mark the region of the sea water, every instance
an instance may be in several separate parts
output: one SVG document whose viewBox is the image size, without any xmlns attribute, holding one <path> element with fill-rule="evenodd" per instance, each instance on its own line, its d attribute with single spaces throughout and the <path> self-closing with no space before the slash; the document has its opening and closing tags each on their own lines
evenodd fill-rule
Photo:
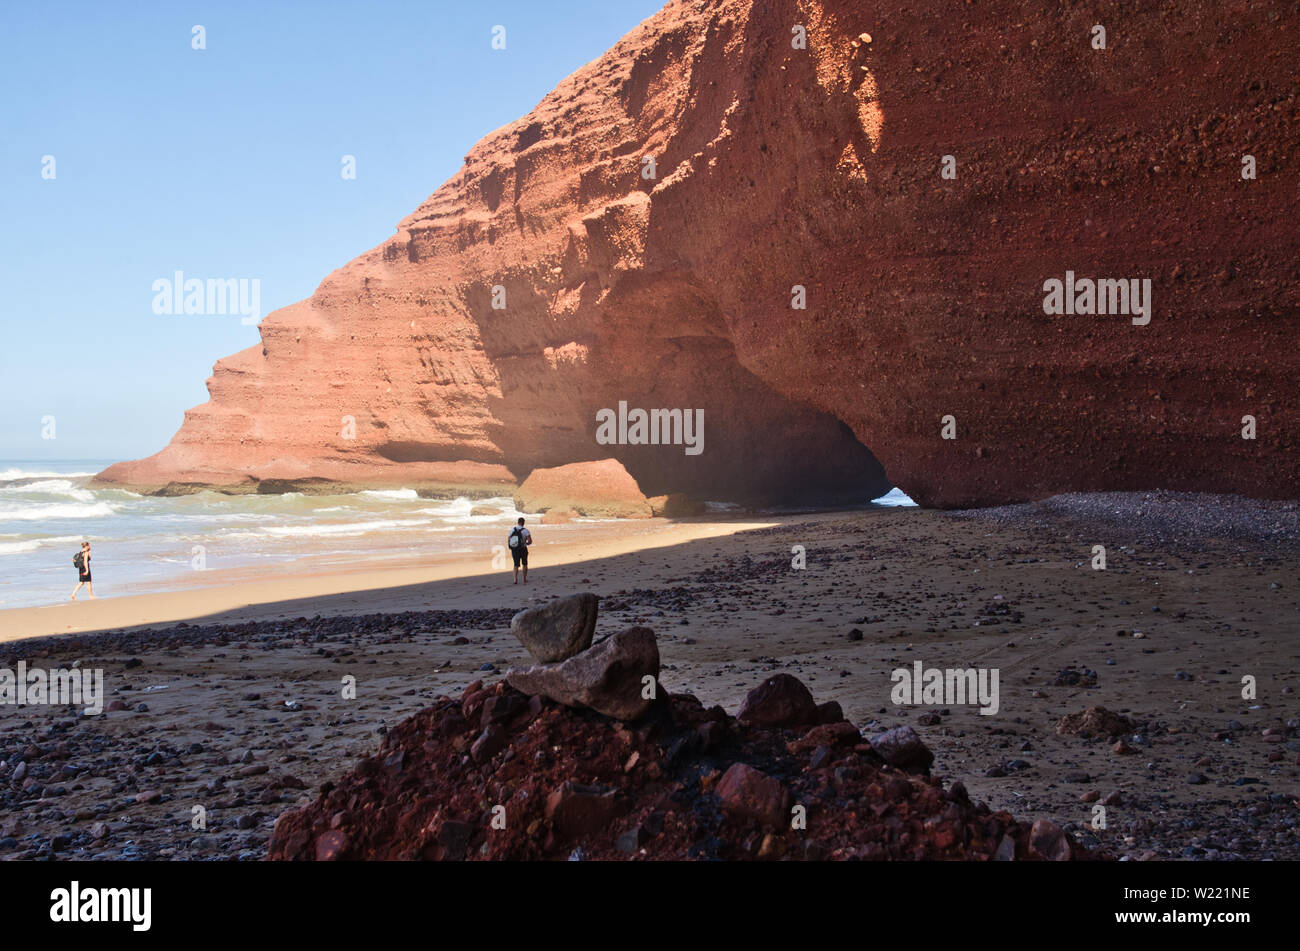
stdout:
<svg viewBox="0 0 1300 951">
<path fill-rule="evenodd" d="M 360 568 L 415 567 L 428 562 L 463 559 L 468 567 L 481 571 L 508 560 L 503 548 L 511 525 L 523 514 L 535 528 L 538 516 L 517 511 L 511 498 L 422 499 L 413 489 L 372 490 L 343 495 L 227 495 L 210 491 L 178 497 L 154 497 L 88 483 L 113 460 L 82 460 L 66 462 L 0 462 L 0 609 L 50 604 L 66 599 L 78 581 L 72 558 L 83 540 L 92 543 L 92 571 L 97 594 L 101 597 Z M 598 530 L 600 520 L 581 519 L 567 525 L 545 526 L 548 539 L 575 539 Z M 883 505 L 913 504 L 896 489 L 876 503 Z M 498 510 L 496 515 L 470 515 L 475 507 Z"/>
</svg>

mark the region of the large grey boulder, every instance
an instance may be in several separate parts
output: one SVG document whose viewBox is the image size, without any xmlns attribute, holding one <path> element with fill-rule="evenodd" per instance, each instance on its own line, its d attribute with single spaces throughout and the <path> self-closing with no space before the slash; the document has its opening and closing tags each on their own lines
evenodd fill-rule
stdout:
<svg viewBox="0 0 1300 951">
<path fill-rule="evenodd" d="M 623 720 L 633 720 L 645 713 L 653 703 L 660 665 L 655 633 L 648 628 L 632 627 L 615 634 L 561 663 L 536 665 L 525 669 L 511 668 L 505 678 L 513 688 L 530 695 L 542 695 L 567 706 L 589 708 L 608 716 Z M 654 690 L 645 689 L 647 676 L 655 679 Z"/>
<path fill-rule="evenodd" d="M 512 618 L 511 631 L 535 659 L 543 664 L 559 663 L 590 647 L 593 638 L 598 610 L 598 597 L 588 592 L 559 599 L 545 605 L 521 611 Z"/>
</svg>

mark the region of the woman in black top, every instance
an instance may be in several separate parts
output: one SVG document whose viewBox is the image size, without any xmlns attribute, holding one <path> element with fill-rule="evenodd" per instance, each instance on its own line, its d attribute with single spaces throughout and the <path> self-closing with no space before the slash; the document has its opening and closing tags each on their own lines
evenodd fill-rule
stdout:
<svg viewBox="0 0 1300 951">
<path fill-rule="evenodd" d="M 93 587 L 90 563 L 91 555 L 89 542 L 83 542 L 81 550 L 81 563 L 79 569 L 79 581 L 71 596 L 70 600 L 75 600 L 80 589 L 83 584 L 87 585 L 90 599 L 96 598 L 93 592 Z"/>
</svg>

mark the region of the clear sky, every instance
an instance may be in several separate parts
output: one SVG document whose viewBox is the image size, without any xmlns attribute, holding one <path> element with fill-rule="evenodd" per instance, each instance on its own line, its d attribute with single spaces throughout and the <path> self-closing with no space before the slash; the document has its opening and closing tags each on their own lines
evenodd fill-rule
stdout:
<svg viewBox="0 0 1300 951">
<path fill-rule="evenodd" d="M 0 5 L 0 459 L 124 459 L 152 454 L 172 438 L 187 409 L 207 400 L 205 382 L 216 359 L 259 342 L 258 331 L 235 316 L 155 315 L 153 282 L 182 270 L 187 277 L 259 279 L 261 315 L 309 296 L 328 273 L 392 235 L 396 223 L 456 172 L 468 150 L 483 136 L 527 113 L 550 89 L 663 5 L 663 0 L 519 0 L 511 2 L 221 0 L 213 2 L 49 2 Z M 356 180 L 341 176 L 344 155 L 355 156 Z M 492 49 L 493 27 L 505 26 L 506 49 Z M 192 49 L 194 25 L 204 26 L 206 50 Z M 43 439 L 45 416 L 54 416 L 54 439 Z M 54 178 L 42 176 L 52 155 Z"/>
</svg>

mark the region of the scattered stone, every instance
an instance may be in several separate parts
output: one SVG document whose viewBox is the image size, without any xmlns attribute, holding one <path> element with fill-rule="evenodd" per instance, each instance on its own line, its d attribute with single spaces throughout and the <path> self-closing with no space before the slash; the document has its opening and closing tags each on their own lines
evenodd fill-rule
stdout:
<svg viewBox="0 0 1300 951">
<path fill-rule="evenodd" d="M 1086 668 L 1079 670 L 1070 667 L 1059 670 L 1051 685 L 1059 687 L 1090 687 L 1097 685 L 1097 675 L 1095 671 Z"/>
</svg>

